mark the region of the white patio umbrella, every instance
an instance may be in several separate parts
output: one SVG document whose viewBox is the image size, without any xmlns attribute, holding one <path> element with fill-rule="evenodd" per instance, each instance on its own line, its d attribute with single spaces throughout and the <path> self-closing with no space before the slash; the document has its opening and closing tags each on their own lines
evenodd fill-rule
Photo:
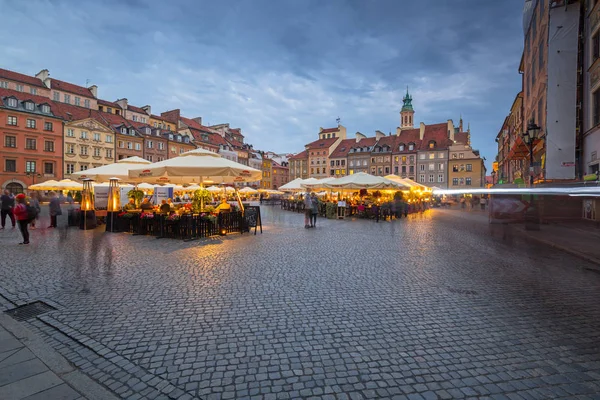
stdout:
<svg viewBox="0 0 600 400">
<path fill-rule="evenodd" d="M 333 182 L 335 182 L 336 178 L 332 177 L 328 177 L 326 178 L 318 179 L 314 178 L 310 178 L 302 181 L 300 185 L 301 187 L 306 188 L 313 188 L 311 189 L 320 188 L 326 188 L 325 184 Z"/>
<path fill-rule="evenodd" d="M 254 189 L 250 187 L 245 187 L 241 189 L 240 188 L 239 193 L 248 194 L 254 194 L 258 193 L 258 190 Z"/>
<path fill-rule="evenodd" d="M 56 185 L 56 189 L 59 190 L 79 191 L 83 190 L 83 184 L 77 182 L 69 179 L 63 179 L 65 180 L 58 181 Z"/>
<path fill-rule="evenodd" d="M 184 188 L 183 191 L 195 191 L 201 189 L 200 185 L 194 184 Z"/>
<path fill-rule="evenodd" d="M 145 182 L 137 185 L 138 189 L 143 190 L 154 190 L 155 186 Z"/>
<path fill-rule="evenodd" d="M 43 182 L 32 185 L 29 186 L 28 189 L 35 190 L 56 190 L 56 186 L 59 182 L 55 180 L 49 180 L 44 182 Z"/>
<path fill-rule="evenodd" d="M 398 188 L 398 189 L 406 187 L 406 185 L 386 179 L 387 178 L 372 175 L 360 172 L 337 179 L 329 183 L 324 184 L 325 188 L 336 189 L 349 189 L 353 190 L 366 189 L 385 189 Z"/>
<path fill-rule="evenodd" d="M 303 181 L 301 178 L 297 178 L 279 187 L 279 190 L 284 191 L 288 191 L 292 192 L 297 191 L 303 191 L 304 189 L 301 185 Z"/>
<path fill-rule="evenodd" d="M 90 179 L 101 182 L 110 180 L 108 178 L 115 177 L 120 179 L 123 181 L 131 181 L 128 172 L 131 168 L 138 168 L 152 163 L 140 157 L 135 156 L 119 160 L 112 164 L 105 165 L 83 171 L 76 172 L 71 175 L 78 179 Z"/>
<path fill-rule="evenodd" d="M 430 188 L 426 186 L 416 182 L 408 178 L 401 178 L 400 176 L 391 174 L 393 175 L 388 175 L 384 178 L 403 184 L 409 188 L 430 189 Z"/>
</svg>

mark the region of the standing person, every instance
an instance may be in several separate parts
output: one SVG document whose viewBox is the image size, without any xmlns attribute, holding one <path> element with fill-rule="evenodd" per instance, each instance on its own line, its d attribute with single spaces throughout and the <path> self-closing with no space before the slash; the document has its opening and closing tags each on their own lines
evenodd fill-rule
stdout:
<svg viewBox="0 0 600 400">
<path fill-rule="evenodd" d="M 480 206 L 482 211 L 486 210 L 485 209 L 486 203 L 486 199 L 482 196 L 480 199 Z"/>
<path fill-rule="evenodd" d="M 41 211 L 41 209 L 38 197 L 38 193 L 36 192 L 31 192 L 30 195 L 30 206 L 34 208 L 35 209 L 37 213 L 35 218 L 31 222 L 31 229 L 36 229 L 36 220 L 39 220 L 39 215 Z"/>
<path fill-rule="evenodd" d="M 377 223 L 379 222 L 379 208 L 377 204 L 375 203 L 372 204 L 371 210 L 374 216 Z"/>
<path fill-rule="evenodd" d="M 3 195 L 0 196 L 1 206 L 0 210 L 1 222 L 1 229 L 5 229 L 6 216 L 8 215 L 10 218 L 12 223 L 12 227 L 15 228 L 15 218 L 13 214 L 14 200 L 9 191 L 5 190 Z"/>
<path fill-rule="evenodd" d="M 50 195 L 49 210 L 51 219 L 51 223 L 49 227 L 50 228 L 57 228 L 57 217 L 58 215 L 62 215 L 59 198 L 57 197 L 55 192 L 50 192 L 49 195 Z"/>
<path fill-rule="evenodd" d="M 307 230 L 310 226 L 309 224 L 311 219 L 312 213 L 312 202 L 310 192 L 311 194 L 311 190 L 309 187 L 304 197 L 304 202 L 305 210 L 304 208 L 305 216 L 304 220 L 305 222 L 305 227 Z"/>
<path fill-rule="evenodd" d="M 26 196 L 22 193 L 16 196 L 16 200 L 17 204 L 14 208 L 14 213 L 18 222 L 21 233 L 23 237 L 23 242 L 19 243 L 24 245 L 29 244 L 29 233 L 27 227 L 29 221 L 29 217 L 27 212 L 27 208 L 25 202 Z"/>
<path fill-rule="evenodd" d="M 310 224 L 312 228 L 316 227 L 316 223 L 318 212 L 318 207 L 319 205 L 317 197 L 314 191 L 311 195 L 311 213 Z"/>
</svg>

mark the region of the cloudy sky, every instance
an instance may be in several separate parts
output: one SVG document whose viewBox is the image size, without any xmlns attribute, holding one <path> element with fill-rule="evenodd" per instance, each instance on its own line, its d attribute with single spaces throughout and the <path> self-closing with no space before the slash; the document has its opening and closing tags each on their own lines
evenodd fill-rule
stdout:
<svg viewBox="0 0 600 400">
<path fill-rule="evenodd" d="M 407 85 L 414 99 L 415 120 L 430 124 L 452 119 L 457 123 L 461 112 L 465 123 L 470 122 L 473 146 L 480 149 L 490 164 L 496 153 L 494 139 L 520 86 L 518 67 L 522 50 L 522 0 L 239 0 L 225 1 L 175 0 L 29 0 L 0 0 L 3 21 L 0 25 L 0 67 L 32 75 L 47 67 L 53 77 L 83 85 L 98 84 L 100 97 L 109 100 L 125 97 L 136 106 L 151 104 L 154 114 L 179 107 L 187 117 L 201 116 L 205 124 L 227 123 L 242 128 L 248 142 L 260 149 L 287 152 L 301 152 L 305 143 L 316 139 L 319 127 L 334 127 L 339 116 L 351 135 L 358 131 L 370 135 L 376 130 L 392 133 L 399 124 L 399 111 Z"/>
</svg>

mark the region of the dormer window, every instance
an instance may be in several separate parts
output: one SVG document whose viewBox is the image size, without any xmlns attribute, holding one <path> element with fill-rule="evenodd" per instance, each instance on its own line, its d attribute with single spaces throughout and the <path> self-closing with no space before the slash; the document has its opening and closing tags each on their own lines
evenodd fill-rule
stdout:
<svg viewBox="0 0 600 400">
<path fill-rule="evenodd" d="M 25 101 L 25 106 L 26 110 L 33 111 L 35 107 L 34 103 L 29 101 L 27 101 L 26 103 Z"/>
<path fill-rule="evenodd" d="M 135 132 L 134 128 L 130 128 L 130 135 L 134 136 L 136 132 Z"/>
<path fill-rule="evenodd" d="M 430 141 L 428 144 L 428 148 L 431 149 L 433 149 L 437 146 L 436 145 L 435 141 Z"/>
<path fill-rule="evenodd" d="M 18 103 L 16 99 L 14 98 L 9 98 L 7 101 L 9 107 L 15 107 L 15 108 L 17 107 L 17 103 Z"/>
<path fill-rule="evenodd" d="M 169 134 L 169 140 L 173 140 L 173 134 Z"/>
<path fill-rule="evenodd" d="M 151 134 L 151 129 L 150 127 L 146 127 L 145 130 L 146 134 Z"/>
<path fill-rule="evenodd" d="M 409 151 L 415 150 L 414 149 L 414 144 L 412 143 L 410 143 L 408 147 Z"/>
<path fill-rule="evenodd" d="M 48 114 L 50 113 L 50 109 L 49 105 L 42 105 L 42 112 Z"/>
<path fill-rule="evenodd" d="M 121 133 L 123 134 L 127 134 L 127 129 L 124 127 L 121 128 Z"/>
<path fill-rule="evenodd" d="M 404 144 L 400 144 L 399 149 L 399 151 L 403 151 L 405 150 L 405 146 Z"/>
<path fill-rule="evenodd" d="M 189 143 L 189 137 L 185 136 L 184 138 L 184 142 L 187 143 Z"/>
</svg>

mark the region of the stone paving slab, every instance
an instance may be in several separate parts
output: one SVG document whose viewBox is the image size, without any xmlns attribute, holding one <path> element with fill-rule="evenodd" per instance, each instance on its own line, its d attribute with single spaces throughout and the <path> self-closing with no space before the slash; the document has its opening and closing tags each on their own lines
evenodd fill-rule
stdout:
<svg viewBox="0 0 600 400">
<path fill-rule="evenodd" d="M 8 231 L 0 233 L 0 255 L 6 266 L 0 269 L 0 294 L 16 305 L 39 299 L 50 303 L 58 309 L 24 324 L 42 337 L 82 372 L 123 398 L 254 398 L 258 399 L 283 398 L 455 398 L 592 399 L 600 392 L 600 303 L 600 276 L 582 269 L 590 264 L 554 249 L 518 240 L 508 241 L 493 235 L 488 224 L 435 210 L 397 221 L 319 220 L 317 229 L 303 229 L 303 215 L 263 206 L 264 235 L 228 235 L 228 237 L 188 243 L 129 235 L 75 230 L 35 231 L 30 248 L 1 252 L 16 240 Z"/>
</svg>

